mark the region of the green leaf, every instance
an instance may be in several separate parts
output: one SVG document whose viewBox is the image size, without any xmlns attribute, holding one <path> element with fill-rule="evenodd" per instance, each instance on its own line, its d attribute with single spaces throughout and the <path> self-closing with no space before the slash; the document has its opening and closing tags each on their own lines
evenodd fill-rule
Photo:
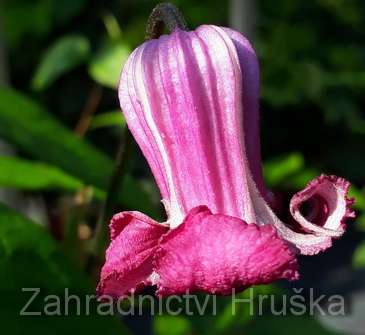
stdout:
<svg viewBox="0 0 365 335">
<path fill-rule="evenodd" d="M 365 232 L 365 214 L 364 212 L 356 218 L 356 223 L 355 228 L 360 231 Z"/>
<path fill-rule="evenodd" d="M 355 198 L 355 202 L 353 206 L 355 209 L 364 211 L 365 209 L 365 189 L 358 189 L 356 186 L 352 185 L 351 186 L 349 190 L 349 197 L 352 198 L 352 197 Z"/>
<path fill-rule="evenodd" d="M 114 43 L 109 42 L 97 53 L 90 63 L 89 68 L 89 73 L 92 78 L 97 82 L 102 85 L 112 88 L 116 88 L 118 83 L 122 67 L 124 63 L 128 57 L 131 51 L 129 47 L 123 43 Z"/>
<path fill-rule="evenodd" d="M 316 169 L 312 168 L 306 168 L 302 170 L 297 172 L 283 180 L 281 187 L 285 189 L 300 189 L 304 187 L 311 180 L 320 175 L 320 174 Z"/>
<path fill-rule="evenodd" d="M 107 32 L 110 38 L 111 39 L 116 41 L 120 39 L 122 35 L 122 32 L 120 27 L 116 18 L 113 14 L 109 13 L 108 13 L 103 16 L 103 18 L 104 24 Z"/>
<path fill-rule="evenodd" d="M 57 289 L 61 287 L 67 287 L 71 285 L 79 285 L 75 281 L 76 277 L 67 274 L 70 270 L 69 265 L 61 261 L 60 250 L 44 228 L 44 227 L 29 220 L 3 204 L 0 203 L 0 280 L 2 288 L 15 289 L 24 285 L 39 287 L 44 286 L 51 289 Z M 26 260 L 33 257 L 35 262 L 31 263 Z M 5 279 L 11 276 L 15 277 L 10 281 Z M 29 268 L 29 272 L 25 271 L 25 268 Z M 23 263 L 28 262 L 28 265 Z M 39 272 L 37 274 L 36 268 Z"/>
<path fill-rule="evenodd" d="M 29 99 L 13 90 L 0 88 L 0 135 L 20 149 L 38 159 L 60 168 L 69 174 L 81 180 L 87 185 L 92 185 L 103 190 L 107 189 L 113 168 L 113 161 L 63 126 L 51 115 Z M 116 201 L 121 203 L 129 208 L 143 211 L 156 217 L 158 213 L 155 206 L 150 197 L 139 182 L 127 174 L 124 178 L 119 197 Z"/>
<path fill-rule="evenodd" d="M 49 33 L 52 27 L 52 18 L 51 11 L 52 3 L 48 0 L 18 1 L 1 1 L 0 20 L 2 29 L 9 45 L 18 47 L 26 37 L 43 37 Z"/>
<path fill-rule="evenodd" d="M 29 190 L 34 190 L 55 189 L 69 191 L 76 191 L 83 187 L 83 183 L 79 180 L 69 175 L 58 168 L 47 164 L 6 156 L 0 156 L 0 187 L 11 187 Z"/>
<path fill-rule="evenodd" d="M 355 250 L 353 257 L 353 264 L 355 268 L 364 268 L 365 266 L 365 241 L 363 241 Z"/>
<path fill-rule="evenodd" d="M 110 173 L 112 166 L 112 161 L 90 145 L 77 137 L 69 130 L 64 127 L 53 117 L 39 106 L 29 99 L 13 90 L 2 88 L 0 91 L 0 135 L 21 149 L 34 157 L 59 167 L 65 171 L 83 180 L 85 183 L 95 185 L 102 188 L 106 188 L 109 177 L 106 171 Z"/>
<path fill-rule="evenodd" d="M 286 189 L 291 190 L 303 188 L 308 182 L 320 174 L 316 169 L 312 168 L 305 167 L 305 163 L 302 154 L 294 152 L 278 158 L 268 161 L 264 163 L 264 175 L 266 183 L 270 187 L 280 187 L 280 189 Z"/>
<path fill-rule="evenodd" d="M 191 325 L 189 321 L 185 318 L 181 316 L 160 315 L 154 318 L 154 324 L 153 322 L 154 332 L 155 335 L 186 335 L 191 333 Z"/>
<path fill-rule="evenodd" d="M 266 162 L 264 166 L 264 173 L 265 179 L 269 187 L 270 186 L 276 186 L 280 184 L 284 179 L 293 174 L 299 171 L 303 168 L 304 164 L 304 159 L 301 154 L 297 153 L 291 153 L 289 155 Z"/>
<path fill-rule="evenodd" d="M 123 115 L 121 111 L 110 111 L 112 112 L 107 112 L 100 114 L 97 115 L 93 117 L 90 127 L 90 129 L 96 129 L 105 127 L 116 126 L 122 127 L 125 126 L 125 120 Z"/>
<path fill-rule="evenodd" d="M 78 35 L 68 35 L 70 36 L 63 37 L 56 41 L 47 51 L 43 57 L 36 71 L 32 80 L 32 88 L 35 90 L 42 90 L 48 87 L 60 76 L 86 61 L 89 54 L 90 48 L 89 42 L 85 37 Z"/>
<path fill-rule="evenodd" d="M 0 313 L 2 317 L 2 329 L 4 333 L 18 335 L 25 334 L 50 334 L 61 335 L 77 331 L 92 334 L 128 334 L 122 323 L 115 318 L 95 315 L 96 301 L 89 305 L 85 302 L 86 296 L 95 295 L 95 284 L 70 262 L 60 248 L 41 225 L 35 223 L 0 203 L 0 284 L 2 296 L 0 307 Z M 51 295 L 59 297 L 62 315 L 53 317 L 34 317 L 20 316 L 20 312 L 34 293 L 34 291 L 24 291 L 23 288 L 38 288 L 39 292 L 36 298 L 26 310 L 43 313 L 47 302 L 45 298 Z M 75 298 L 70 299 L 68 304 L 65 297 L 67 288 L 69 296 L 74 293 L 79 298 L 80 314 L 77 314 Z M 66 303 L 69 308 L 68 314 L 64 313 Z M 89 306 L 88 313 L 86 309 Z"/>
</svg>

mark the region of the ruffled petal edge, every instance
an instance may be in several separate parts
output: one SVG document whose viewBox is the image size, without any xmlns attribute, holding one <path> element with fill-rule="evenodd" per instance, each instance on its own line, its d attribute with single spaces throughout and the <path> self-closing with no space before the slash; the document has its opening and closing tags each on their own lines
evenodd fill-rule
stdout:
<svg viewBox="0 0 365 335">
<path fill-rule="evenodd" d="M 97 295 L 101 300 L 103 296 L 110 296 L 116 298 L 122 297 L 137 292 L 147 285 L 155 285 L 156 276 L 153 271 L 152 259 L 157 248 L 158 241 L 163 234 L 167 232 L 168 227 L 153 220 L 144 214 L 137 212 L 123 212 L 115 215 L 112 219 L 110 225 L 111 242 L 106 252 L 106 261 L 101 271 L 100 280 L 97 289 Z"/>
<path fill-rule="evenodd" d="M 218 214 L 212 214 L 206 206 L 198 206 L 190 211 L 181 225 L 171 230 L 161 238 L 154 260 L 154 268 L 159 277 L 157 295 L 162 296 L 198 291 L 213 294 L 232 295 L 232 288 L 239 291 L 256 284 L 264 284 L 281 279 L 293 280 L 298 279 L 298 265 L 293 248 L 277 234 L 276 230 L 272 225 L 258 226 L 254 224 L 247 224 L 243 220 L 230 216 Z"/>
</svg>

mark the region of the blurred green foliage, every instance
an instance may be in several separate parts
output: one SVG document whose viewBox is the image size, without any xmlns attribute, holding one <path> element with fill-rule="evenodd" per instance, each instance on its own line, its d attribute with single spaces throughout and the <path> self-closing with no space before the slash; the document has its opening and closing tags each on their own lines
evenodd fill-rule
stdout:
<svg viewBox="0 0 365 335">
<path fill-rule="evenodd" d="M 81 288 L 88 282 L 82 275 L 72 270 L 71 263 L 67 262 L 62 255 L 60 247 L 56 243 L 49 235 L 45 228 L 27 219 L 13 210 L 0 203 L 0 216 L 1 220 L 0 233 L 1 273 L 1 289 L 17 289 L 20 287 L 40 287 L 50 289 L 61 289 L 64 287 L 73 287 Z"/>
<path fill-rule="evenodd" d="M 40 294 L 32 305 L 30 311 L 43 311 L 42 299 L 48 295 L 53 294 L 64 295 L 63 291 L 66 286 L 72 292 L 80 294 L 89 294 L 93 292 L 93 286 L 90 280 L 69 261 L 62 250 L 43 227 L 29 220 L 4 205 L 0 203 L 0 283 L 2 298 L 0 309 L 3 330 L 13 334 L 23 334 L 25 330 L 30 334 L 63 334 L 76 331 L 101 332 L 112 335 L 116 333 L 123 334 L 129 334 L 116 319 L 109 317 L 101 317 L 96 314 L 96 308 L 95 304 L 91 306 L 89 316 L 78 316 L 75 311 L 70 311 L 69 316 L 62 316 L 54 318 L 30 317 L 19 316 L 19 313 L 33 292 L 24 292 L 19 289 L 23 287 L 29 288 L 35 287 L 40 289 Z"/>
<path fill-rule="evenodd" d="M 32 88 L 35 90 L 42 90 L 46 88 L 50 85 L 61 75 L 81 64 L 85 61 L 89 53 L 90 49 L 89 41 L 83 36 L 72 35 L 63 37 L 55 42 L 46 52 L 41 61 L 36 71 L 32 80 Z"/>
<path fill-rule="evenodd" d="M 17 156 L 0 156 L 0 188 L 21 190 L 26 196 L 40 195 L 47 209 L 49 221 L 43 227 L 4 205 L 0 204 L 0 287 L 5 293 L 0 308 L 5 334 L 62 334 L 79 330 L 91 334 L 128 333 L 121 321 L 106 317 L 18 318 L 18 310 L 25 300 L 19 289 L 24 286 L 41 287 L 50 294 L 68 287 L 79 292 L 94 292 L 95 276 L 88 267 L 86 256 L 90 248 L 87 232 L 96 227 L 113 172 L 113 162 L 125 123 L 118 106 L 116 87 L 122 66 L 131 51 L 144 40 L 144 28 L 149 12 L 159 2 L 146 0 L 128 1 L 111 0 L 107 2 L 87 0 L 5 0 L 0 5 L 0 46 L 4 46 L 4 52 L 10 81 L 0 88 L 0 138 L 11 144 Z M 354 182 L 350 192 L 356 199 L 357 220 L 355 226 L 359 234 L 365 233 L 365 167 L 364 142 L 365 131 L 364 96 L 365 85 L 364 48 L 365 3 L 360 0 L 319 0 L 311 1 L 289 0 L 251 0 L 257 5 L 257 24 L 253 44 L 259 56 L 261 68 L 261 121 L 265 179 L 271 189 L 291 193 L 303 187 L 308 181 L 322 172 L 341 175 Z M 245 307 L 233 318 L 230 303 L 224 298 L 220 298 L 218 316 L 186 317 L 159 316 L 154 319 L 153 330 L 155 335 L 222 334 L 272 334 L 297 333 L 328 334 L 313 318 L 291 318 L 251 317 Z M 112 202 L 113 208 L 139 210 L 159 219 L 163 216 L 159 203 L 159 197 L 147 167 L 136 145 L 132 144 L 123 179 Z M 175 4 L 182 9 L 191 28 L 207 23 L 221 25 L 228 25 L 228 3 L 215 0 L 175 0 Z M 363 242 L 356 246 L 353 263 L 356 268 L 365 266 L 365 247 Z M 267 292 L 280 294 L 273 285 L 258 289 Z M 85 195 L 91 188 L 93 197 Z"/>
<path fill-rule="evenodd" d="M 32 101 L 12 90 L 0 88 L 0 135 L 5 139 L 17 145 L 18 148 L 38 159 L 42 160 L 59 167 L 63 169 L 70 174 L 84 181 L 87 185 L 91 185 L 101 189 L 106 189 L 112 172 L 112 160 L 86 142 L 81 140 L 69 130 L 62 126 L 55 118 Z M 139 182 L 134 180 L 131 176 L 126 175 L 121 186 L 117 201 L 123 202 L 127 206 L 133 206 L 139 199 L 141 209 L 153 214 L 155 213 L 148 194 L 143 189 Z"/>
<path fill-rule="evenodd" d="M 41 190 L 54 189 L 64 191 L 70 191 L 75 192 L 80 189 L 83 185 L 81 181 L 67 174 L 58 168 L 44 163 L 39 163 L 9 156 L 0 156 L 0 184 L 4 187 L 10 187 L 28 190 Z"/>
<path fill-rule="evenodd" d="M 116 111 L 106 112 L 95 116 L 92 121 L 90 125 L 90 129 L 96 129 L 105 127 L 116 126 L 120 126 L 124 127 L 125 125 L 125 120 L 123 116 L 122 118 L 120 111 L 118 110 Z"/>
<path fill-rule="evenodd" d="M 91 62 L 89 68 L 89 72 L 91 77 L 97 82 L 108 87 L 116 88 L 118 83 L 121 70 L 124 63 L 131 51 L 130 48 L 123 43 L 119 42 L 110 42 L 105 44 L 100 51 L 96 54 L 94 58 Z"/>
<path fill-rule="evenodd" d="M 362 244 L 358 245 L 354 253 L 353 262 L 354 266 L 357 268 L 364 268 L 365 266 L 365 240 Z"/>
</svg>

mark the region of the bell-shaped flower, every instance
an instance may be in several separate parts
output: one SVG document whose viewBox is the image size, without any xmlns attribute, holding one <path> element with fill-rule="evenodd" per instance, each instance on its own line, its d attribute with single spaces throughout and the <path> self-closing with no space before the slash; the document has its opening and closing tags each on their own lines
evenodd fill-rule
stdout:
<svg viewBox="0 0 365 335">
<path fill-rule="evenodd" d="M 354 215 L 349 206 L 352 201 L 347 198 L 349 183 L 341 178 L 323 175 L 310 182 L 305 189 L 294 195 L 290 203 L 290 213 L 298 224 L 290 225 L 281 221 L 272 209 L 273 195 L 264 187 L 261 164 L 259 132 L 259 70 L 257 58 L 249 42 L 239 33 L 229 29 L 206 24 L 189 33 L 178 29 L 171 34 L 145 42 L 131 54 L 123 69 L 119 89 L 119 99 L 129 128 L 147 160 L 158 185 L 167 214 L 167 221 L 159 223 L 139 212 L 123 212 L 115 215 L 111 222 L 111 243 L 106 253 L 106 262 L 102 270 L 98 291 L 99 295 L 123 296 L 147 285 L 157 285 L 157 294 L 162 295 L 198 291 L 221 294 L 230 294 L 232 289 L 241 290 L 252 285 L 267 283 L 280 279 L 294 280 L 298 278 L 297 255 L 312 255 L 330 247 L 333 239 L 342 235 L 345 229 L 345 220 Z"/>
</svg>

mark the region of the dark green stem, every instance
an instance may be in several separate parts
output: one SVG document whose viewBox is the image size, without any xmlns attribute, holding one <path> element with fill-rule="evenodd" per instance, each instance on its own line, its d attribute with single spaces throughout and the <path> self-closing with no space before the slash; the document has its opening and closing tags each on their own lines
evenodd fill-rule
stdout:
<svg viewBox="0 0 365 335">
<path fill-rule="evenodd" d="M 116 156 L 114 168 L 107 191 L 107 195 L 101 211 L 97 225 L 95 229 L 95 232 L 91 247 L 93 253 L 96 257 L 104 252 L 108 241 L 108 224 L 115 210 L 116 199 L 120 198 L 120 191 L 125 173 L 132 140 L 131 136 L 127 127 L 126 127 L 119 146 Z"/>
<path fill-rule="evenodd" d="M 146 40 L 159 38 L 162 34 L 165 26 L 168 32 L 172 32 L 176 29 L 187 30 L 187 25 L 185 20 L 183 16 L 177 7 L 169 3 L 161 3 L 156 6 L 151 13 L 147 22 L 146 31 Z"/>
</svg>

